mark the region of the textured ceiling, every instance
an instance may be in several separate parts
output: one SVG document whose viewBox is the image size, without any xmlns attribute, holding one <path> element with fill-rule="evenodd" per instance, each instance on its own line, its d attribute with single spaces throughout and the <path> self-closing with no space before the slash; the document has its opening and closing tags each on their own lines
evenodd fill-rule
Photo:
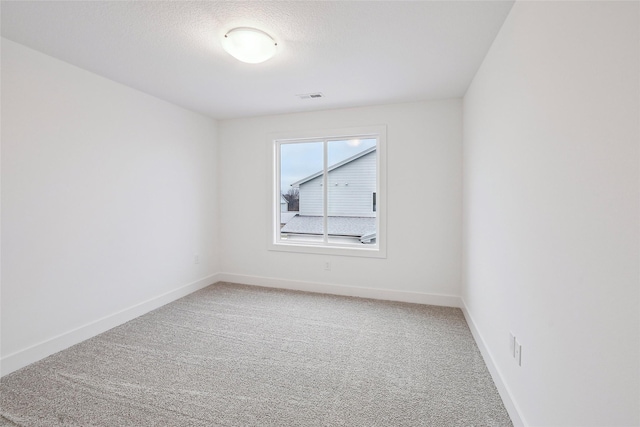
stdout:
<svg viewBox="0 0 640 427">
<path fill-rule="evenodd" d="M 108 78 L 214 118 L 227 118 L 464 96 L 467 88 L 513 4 L 509 1 L 391 1 L 285 2 L 185 1 L 163 2 L 129 1 L 1 1 L 1 19 L 2 36 Z M 230 28 L 249 25 L 267 31 L 278 42 L 279 52 L 273 59 L 261 64 L 242 64 L 223 51 L 219 40 Z M 301 100 L 295 95 L 321 91 L 325 98 Z"/>
</svg>

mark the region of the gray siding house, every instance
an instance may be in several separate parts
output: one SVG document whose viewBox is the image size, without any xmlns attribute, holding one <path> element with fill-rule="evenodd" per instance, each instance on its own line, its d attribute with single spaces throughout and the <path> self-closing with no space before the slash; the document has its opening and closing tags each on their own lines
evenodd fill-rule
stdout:
<svg viewBox="0 0 640 427">
<path fill-rule="evenodd" d="M 328 168 L 328 216 L 359 217 L 376 217 L 373 205 L 373 196 L 376 190 L 376 148 L 373 147 Z M 299 215 L 304 216 L 323 216 L 323 210 L 322 202 L 323 196 L 323 190 L 322 186 L 323 180 L 322 171 L 291 184 L 295 188 L 299 188 L 300 196 L 300 206 Z"/>
<path fill-rule="evenodd" d="M 281 212 L 288 212 L 288 206 L 289 204 L 282 194 L 280 200 Z"/>
</svg>

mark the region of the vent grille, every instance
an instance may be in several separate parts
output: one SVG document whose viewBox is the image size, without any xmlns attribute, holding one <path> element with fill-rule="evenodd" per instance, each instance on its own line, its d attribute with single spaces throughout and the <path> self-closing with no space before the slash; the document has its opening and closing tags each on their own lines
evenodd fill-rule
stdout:
<svg viewBox="0 0 640 427">
<path fill-rule="evenodd" d="M 301 99 L 316 99 L 323 98 L 324 96 L 324 94 L 320 92 L 318 92 L 314 93 L 302 94 L 295 95 Z"/>
</svg>

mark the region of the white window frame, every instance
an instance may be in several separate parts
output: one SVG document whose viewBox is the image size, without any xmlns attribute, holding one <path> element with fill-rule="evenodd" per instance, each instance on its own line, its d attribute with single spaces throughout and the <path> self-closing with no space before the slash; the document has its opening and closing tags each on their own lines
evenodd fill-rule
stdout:
<svg viewBox="0 0 640 427">
<path fill-rule="evenodd" d="M 386 224 L 387 212 L 386 153 L 386 126 L 382 125 L 372 126 L 312 131 L 294 131 L 268 134 L 268 140 L 270 157 L 269 178 L 269 193 L 271 201 L 269 204 L 268 250 L 302 253 L 382 258 L 386 258 L 387 254 L 386 248 L 387 232 Z M 281 216 L 280 207 L 281 188 L 280 177 L 280 148 L 282 144 L 307 141 L 312 142 L 325 141 L 324 148 L 324 156 L 326 157 L 327 141 L 360 138 L 373 138 L 377 138 L 376 159 L 377 164 L 376 185 L 376 218 L 377 232 L 375 244 L 365 244 L 359 245 L 321 242 L 288 241 L 280 238 L 280 220 Z M 327 216 L 327 206 L 325 199 L 324 210 L 325 231 Z M 326 169 L 324 179 L 329 178 Z"/>
</svg>

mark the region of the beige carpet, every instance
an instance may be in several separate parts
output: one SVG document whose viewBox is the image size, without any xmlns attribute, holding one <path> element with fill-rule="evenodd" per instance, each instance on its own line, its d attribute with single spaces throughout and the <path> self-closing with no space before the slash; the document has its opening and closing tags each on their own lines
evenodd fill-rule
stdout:
<svg viewBox="0 0 640 427">
<path fill-rule="evenodd" d="M 462 426 L 511 426 L 511 422 L 459 309 L 351 298 L 218 283 L 6 376 L 0 381 L 1 425 L 38 426 Z"/>
</svg>

